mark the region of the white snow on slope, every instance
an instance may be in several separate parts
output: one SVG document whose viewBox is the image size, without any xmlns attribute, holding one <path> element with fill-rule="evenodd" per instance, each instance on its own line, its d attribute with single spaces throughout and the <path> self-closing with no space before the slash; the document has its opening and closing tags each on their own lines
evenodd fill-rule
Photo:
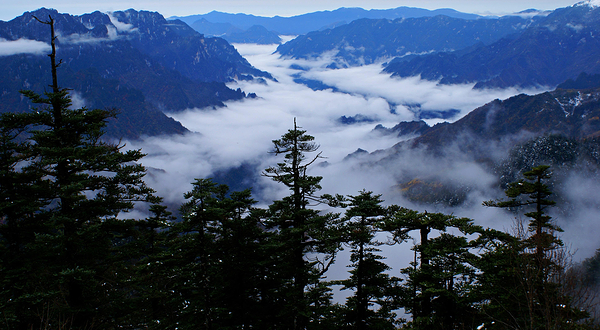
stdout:
<svg viewBox="0 0 600 330">
<path fill-rule="evenodd" d="M 574 5 L 577 6 L 588 6 L 593 7 L 595 8 L 600 7 L 600 0 L 587 0 L 580 2 Z"/>
</svg>

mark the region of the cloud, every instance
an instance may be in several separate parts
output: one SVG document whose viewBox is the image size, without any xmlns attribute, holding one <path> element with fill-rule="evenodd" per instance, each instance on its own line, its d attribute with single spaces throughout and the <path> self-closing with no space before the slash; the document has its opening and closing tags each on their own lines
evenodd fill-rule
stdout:
<svg viewBox="0 0 600 330">
<path fill-rule="evenodd" d="M 34 40 L 24 39 L 20 39 L 12 41 L 0 38 L 0 56 L 8 56 L 20 54 L 27 54 L 42 55 L 51 51 L 51 46 L 46 43 Z"/>
<path fill-rule="evenodd" d="M 117 40 L 125 34 L 133 33 L 139 30 L 131 24 L 121 22 L 110 13 L 107 13 L 108 16 L 112 24 L 106 26 L 107 31 L 106 36 L 103 37 L 93 36 L 89 34 L 73 34 L 65 36 L 59 36 L 64 43 L 71 44 L 96 43 L 107 42 Z"/>
<path fill-rule="evenodd" d="M 256 93 L 259 98 L 228 102 L 227 107 L 218 109 L 192 109 L 170 115 L 192 132 L 184 136 L 153 137 L 127 143 L 130 148 L 141 148 L 147 155 L 141 162 L 151 169 L 148 178 L 149 184 L 170 203 L 180 204 L 184 192 L 189 191 L 194 178 L 211 177 L 217 171 L 248 164 L 255 166 L 257 177 L 253 192 L 263 206 L 289 193 L 287 189 L 257 174 L 283 159 L 269 153 L 272 149 L 272 140 L 276 139 L 293 127 L 293 120 L 315 138 L 325 159 L 320 160 L 310 170 L 310 174 L 323 176 L 323 193 L 356 194 L 363 189 L 382 194 L 387 203 L 425 211 L 425 207 L 413 203 L 400 194 L 396 182 L 408 178 L 430 179 L 446 183 L 459 183 L 469 187 L 463 207 L 426 206 L 428 212 L 441 212 L 473 218 L 480 225 L 505 230 L 510 229 L 514 216 L 500 209 L 486 208 L 481 205 L 484 200 L 504 198 L 494 173 L 473 160 L 477 155 L 463 153 L 460 149 L 461 140 L 446 150 L 446 156 L 435 157 L 422 150 L 406 150 L 399 156 L 380 163 L 362 162 L 360 157 L 349 160 L 345 157 L 360 148 L 372 153 L 370 159 L 389 156 L 386 150 L 404 139 L 394 136 L 384 136 L 371 132 L 378 123 L 391 128 L 399 122 L 416 119 L 416 114 L 402 104 L 420 104 L 422 110 L 460 109 L 459 118 L 475 108 L 497 98 L 504 99 L 521 92 L 535 93 L 535 90 L 506 89 L 502 90 L 473 90 L 471 85 L 458 85 L 446 86 L 414 77 L 406 79 L 396 79 L 381 73 L 381 67 L 376 65 L 348 69 L 328 70 L 323 67 L 328 60 L 311 61 L 280 59 L 274 52 L 276 45 L 235 45 L 254 67 L 270 72 L 278 80 L 265 83 L 243 81 L 229 84 L 233 88 L 240 88 L 248 93 Z M 386 248 L 386 254 L 395 255 L 390 261 L 395 269 L 407 266 L 403 261 L 412 258 L 411 243 L 398 247 Z M 586 233 L 583 225 L 588 220 L 581 220 L 577 226 L 564 226 L 576 248 L 594 251 L 591 237 L 584 243 L 573 238 Z M 317 79 L 341 92 L 335 92 L 331 89 L 316 91 L 295 82 L 293 76 L 299 74 L 308 79 Z M 376 120 L 348 125 L 339 122 L 340 116 L 353 116 L 360 114 Z M 504 155 L 511 144 L 488 145 L 497 157 Z M 570 198 L 574 199 L 595 189 L 595 185 L 589 187 L 580 185 L 581 191 L 573 191 Z M 344 276 L 347 270 L 342 260 L 336 267 L 334 277 Z M 590 206 L 580 213 L 589 219 L 600 214 Z M 390 103 L 398 104 L 395 114 L 390 111 Z"/>
<path fill-rule="evenodd" d="M 118 32 L 129 33 L 137 31 L 137 27 L 136 29 L 133 24 L 123 23 L 125 22 L 120 22 L 117 18 L 112 15 L 112 13 L 107 13 L 108 16 L 111 22 L 118 31 Z"/>
</svg>

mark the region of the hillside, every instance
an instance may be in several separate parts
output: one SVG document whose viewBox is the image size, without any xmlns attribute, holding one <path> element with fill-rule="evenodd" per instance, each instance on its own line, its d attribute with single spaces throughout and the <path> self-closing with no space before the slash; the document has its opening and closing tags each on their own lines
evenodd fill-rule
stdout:
<svg viewBox="0 0 600 330">
<path fill-rule="evenodd" d="M 374 128 L 374 133 L 396 135 L 404 140 L 388 149 L 375 152 L 363 158 L 369 166 L 379 166 L 383 169 L 402 169 L 396 176 L 397 190 L 407 198 L 417 203 L 456 206 L 465 203 L 472 189 L 487 189 L 480 181 L 462 182 L 450 173 L 462 167 L 483 169 L 494 176 L 494 180 L 503 184 L 517 180 L 522 172 L 539 165 L 551 165 L 556 174 L 553 183 L 562 190 L 565 179 L 576 173 L 595 173 L 600 165 L 600 143 L 600 86 L 595 84 L 594 88 L 582 89 L 560 89 L 536 95 L 519 95 L 503 100 L 495 100 L 474 110 L 461 119 L 453 123 L 441 123 L 429 128 L 422 122 L 401 123 L 390 130 L 380 126 Z M 569 83 L 594 85 L 587 75 Z M 427 166 L 418 162 L 426 160 Z M 418 165 L 406 165 L 416 161 Z"/>
<path fill-rule="evenodd" d="M 576 89 L 557 89 L 553 91 L 535 95 L 521 94 L 505 100 L 495 100 L 474 110 L 461 119 L 453 123 L 440 123 L 426 130 L 420 129 L 421 134 L 413 139 L 398 144 L 392 149 L 399 150 L 407 146 L 416 147 L 423 147 L 439 153 L 451 146 L 458 143 L 463 151 L 474 151 L 483 152 L 488 143 L 519 136 L 527 138 L 542 135 L 555 134 L 578 140 L 600 136 L 600 87 L 580 90 Z"/>
<path fill-rule="evenodd" d="M 56 21 L 58 56 L 63 62 L 59 70 L 60 85 L 71 88 L 85 106 L 92 108 L 116 107 L 122 111 L 115 122 L 110 123 L 107 132 L 109 136 L 135 138 L 145 135 L 185 132 L 185 128 L 164 115 L 162 111 L 176 111 L 194 107 L 223 107 L 223 101 L 244 98 L 245 92 L 231 90 L 223 83 L 235 79 L 251 79 L 255 76 L 266 77 L 271 75 L 253 68 L 228 42 L 218 38 L 205 38 L 181 22 L 169 22 L 157 13 L 133 11 L 116 12 L 111 16 L 97 12 L 79 16 L 58 13 L 54 10 L 40 9 L 34 12 L 28 12 L 8 22 L 0 22 L 0 35 L 7 43 L 23 40 L 47 44 L 50 37 L 49 28 L 36 20 L 33 16 L 43 19 L 51 15 Z M 14 111 L 19 112 L 28 111 L 30 104 L 20 96 L 18 90 L 29 89 L 41 93 L 49 83 L 50 76 L 48 59 L 45 51 L 33 52 L 25 50 L 19 53 L 5 55 L 0 65 L 0 112 Z"/>
<path fill-rule="evenodd" d="M 349 24 L 321 31 L 315 31 L 299 37 L 278 47 L 277 52 L 285 57 L 298 58 L 316 58 L 326 53 L 333 54 L 334 60 L 343 66 L 348 65 L 352 66 L 372 63 L 398 57 L 459 50 L 476 45 L 490 44 L 508 35 L 520 33 L 535 21 L 538 17 L 526 18 L 511 16 L 495 19 L 484 19 L 470 20 L 439 15 L 431 17 L 389 19 L 363 19 L 354 21 Z"/>
<path fill-rule="evenodd" d="M 476 88 L 489 88 L 515 86 L 554 86 L 566 80 L 576 78 L 582 71 L 591 74 L 600 73 L 600 8 L 585 2 L 570 7 L 557 9 L 549 15 L 537 21 L 517 36 L 502 39 L 490 45 L 485 45 L 464 53 L 440 53 L 420 57 L 407 61 L 395 58 L 383 71 L 398 77 L 404 77 L 420 75 L 423 79 L 438 80 L 444 84 L 477 82 Z"/>
</svg>

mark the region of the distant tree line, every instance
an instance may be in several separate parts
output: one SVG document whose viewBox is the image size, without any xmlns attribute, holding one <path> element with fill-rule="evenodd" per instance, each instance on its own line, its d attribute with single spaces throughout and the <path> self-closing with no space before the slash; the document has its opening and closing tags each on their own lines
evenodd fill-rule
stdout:
<svg viewBox="0 0 600 330">
<path fill-rule="evenodd" d="M 572 267 L 547 208 L 554 205 L 547 182 L 551 175 L 549 166 L 538 166 L 524 173 L 523 178 L 508 185 L 506 200 L 484 202 L 486 206 L 523 210 L 526 220 L 517 223 L 511 233 L 480 227 L 470 219 L 439 213 L 419 212 L 394 205 L 385 207 L 381 196 L 365 190 L 349 196 L 319 194 L 321 177 L 309 175 L 308 168 L 321 157 L 313 137 L 296 125 L 274 143 L 273 153 L 283 158 L 277 165 L 264 170 L 263 175 L 288 188 L 290 194 L 265 208 L 257 208 L 250 190 L 235 192 L 208 179 L 195 179 L 176 220 L 142 179 L 146 170 L 138 162 L 143 156 L 140 150 L 124 151 L 122 145 L 104 142 L 101 138 L 107 120 L 115 115 L 115 111 L 72 109 L 68 90 L 58 86 L 53 18 L 42 22 L 52 27 L 51 60 L 53 82 L 43 96 L 28 90 L 22 93 L 37 106 L 27 113 L 0 116 L 0 324 L 3 329 L 288 329 L 596 329 L 593 289 L 598 279 L 585 277 L 578 267 Z M 382 244 L 398 245 L 406 243 L 413 235 L 419 237 L 414 261 L 393 276 L 380 251 Z M 343 247 L 351 251 L 348 279 L 329 282 L 325 275 Z M 146 219 L 122 219 L 124 213 L 145 204 L 150 214 Z M 335 285 L 352 292 L 344 303 L 332 300 Z M 387 233 L 391 240 L 381 243 L 378 233 Z M 597 261 L 589 260 L 583 266 L 598 269 Z M 320 204 L 340 213 L 319 211 Z"/>
</svg>

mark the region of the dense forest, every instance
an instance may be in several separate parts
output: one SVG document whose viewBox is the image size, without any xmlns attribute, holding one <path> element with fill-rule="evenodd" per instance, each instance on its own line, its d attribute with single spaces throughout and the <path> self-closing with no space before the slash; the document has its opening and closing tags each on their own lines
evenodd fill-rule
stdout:
<svg viewBox="0 0 600 330">
<path fill-rule="evenodd" d="M 320 194 L 321 177 L 308 174 L 311 166 L 321 157 L 313 137 L 296 125 L 273 142 L 273 152 L 281 161 L 261 174 L 290 189 L 288 195 L 265 208 L 258 208 L 250 190 L 232 192 L 209 179 L 196 179 L 176 217 L 168 211 L 154 191 L 143 182 L 142 150 L 125 151 L 122 145 L 105 142 L 102 137 L 107 120 L 117 115 L 115 111 L 81 108 L 72 110 L 69 89 L 59 87 L 53 19 L 48 19 L 52 36 L 50 60 L 52 75 L 51 90 L 41 95 L 31 91 L 22 91 L 35 107 L 28 113 L 5 113 L 0 118 L 0 324 L 3 329 L 467 329 L 600 329 L 596 316 L 598 278 L 588 275 L 600 268 L 597 257 L 576 265 L 570 262 L 569 253 L 558 236 L 561 230 L 548 214 L 548 208 L 555 206 L 548 183 L 552 170 L 547 166 L 537 166 L 523 173 L 520 179 L 507 185 L 505 200 L 487 201 L 484 206 L 513 209 L 517 219 L 510 233 L 477 226 L 474 220 L 441 213 L 420 212 L 395 205 L 385 206 L 380 194 L 364 190 L 350 196 Z M 414 261 L 393 275 L 380 252 L 381 245 L 410 244 L 412 235 L 418 238 Z M 342 248 L 352 252 L 347 280 L 327 281 L 326 274 Z M 352 292 L 344 303 L 333 300 L 334 286 Z M 126 219 L 133 208 L 147 210 L 146 219 Z M 379 242 L 380 233 L 387 233 L 389 240 Z"/>
</svg>

